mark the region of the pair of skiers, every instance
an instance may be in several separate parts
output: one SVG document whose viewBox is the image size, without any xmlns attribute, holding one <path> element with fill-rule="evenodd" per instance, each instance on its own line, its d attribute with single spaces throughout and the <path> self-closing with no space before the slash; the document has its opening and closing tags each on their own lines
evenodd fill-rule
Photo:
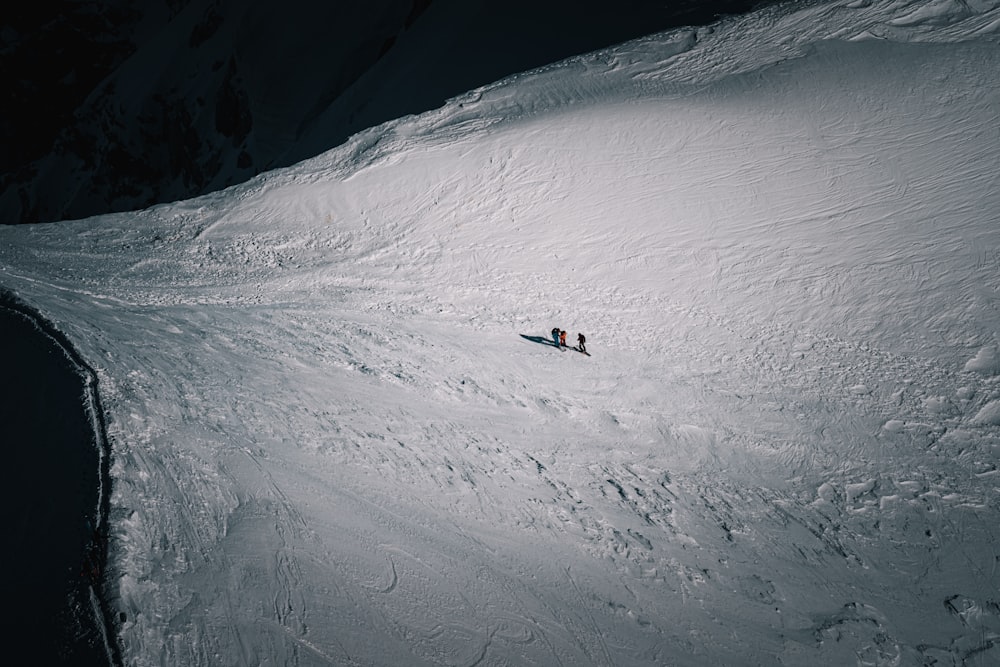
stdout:
<svg viewBox="0 0 1000 667">
<path fill-rule="evenodd" d="M 550 331 L 555 345 L 561 347 L 566 347 L 567 345 L 566 340 L 567 332 L 556 327 L 555 327 Z M 585 345 L 585 338 L 584 334 L 580 333 L 578 335 L 578 349 L 582 352 L 586 352 Z"/>
</svg>

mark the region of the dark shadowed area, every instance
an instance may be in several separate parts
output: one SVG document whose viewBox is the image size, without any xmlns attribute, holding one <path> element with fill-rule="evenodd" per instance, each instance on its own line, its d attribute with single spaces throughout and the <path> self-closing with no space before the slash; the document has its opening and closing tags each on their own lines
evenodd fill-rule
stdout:
<svg viewBox="0 0 1000 667">
<path fill-rule="evenodd" d="M 23 315 L 0 305 L 0 338 L 4 351 L 4 375 L 0 397 L 0 422 L 8 465 L 2 500 L 8 516 L 7 548 L 3 549 L 3 571 L 7 573 L 8 613 L 4 628 L 8 646 L 28 646 L 36 665 L 108 665 L 110 661 L 104 643 L 99 609 L 90 590 L 100 584 L 105 547 L 95 524 L 99 502 L 100 456 L 90 420 L 84 410 L 83 378 L 60 348 Z"/>
<path fill-rule="evenodd" d="M 777 3 L 773 0 L 626 0 L 614 3 L 595 0 L 485 2 L 481 0 L 375 0 L 363 3 L 319 3 L 310 1 L 221 3 L 210 0 L 120 0 L 96 3 L 50 1 L 18 4 L 6 12 L 0 35 L 0 76 L 5 82 L 0 131 L 0 224 L 48 222 L 144 208 L 152 204 L 185 199 L 245 181 L 259 173 L 320 154 L 360 131 L 389 120 L 437 108 L 449 98 L 513 74 L 668 29 L 711 24 L 721 16 Z"/>
</svg>

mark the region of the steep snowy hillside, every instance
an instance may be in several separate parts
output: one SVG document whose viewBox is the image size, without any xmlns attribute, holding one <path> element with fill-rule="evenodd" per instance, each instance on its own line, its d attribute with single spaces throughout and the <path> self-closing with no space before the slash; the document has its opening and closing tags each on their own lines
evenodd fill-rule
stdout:
<svg viewBox="0 0 1000 667">
<path fill-rule="evenodd" d="M 123 656 L 133 665 L 552 665 L 991 665 L 1000 660 L 1000 198 L 995 167 L 1000 161 L 1000 2 L 826 2 L 761 12 L 706 29 L 663 34 L 517 76 L 454 99 L 441 109 L 367 130 L 326 154 L 218 194 L 141 212 L 0 230 L 0 283 L 56 324 L 97 371 L 113 449 L 112 551 Z M 590 357 L 548 343 L 552 326 L 586 334 Z"/>
</svg>

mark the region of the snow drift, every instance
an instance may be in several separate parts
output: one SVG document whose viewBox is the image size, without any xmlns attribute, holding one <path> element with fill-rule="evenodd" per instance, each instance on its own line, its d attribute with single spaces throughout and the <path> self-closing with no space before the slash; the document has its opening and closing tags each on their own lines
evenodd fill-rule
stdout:
<svg viewBox="0 0 1000 667">
<path fill-rule="evenodd" d="M 374 127 L 324 155 L 217 194 L 135 213 L 1 231 L 0 282 L 60 327 L 97 371 L 115 456 L 111 525 L 123 653 L 129 664 L 568 664 L 623 665 L 995 663 L 1000 656 L 998 346 L 1000 102 L 1000 2 L 800 2 L 702 29 L 665 33 L 520 75 L 454 99 L 439 110 Z M 546 343 L 552 325 L 587 335 L 591 358 Z"/>
</svg>

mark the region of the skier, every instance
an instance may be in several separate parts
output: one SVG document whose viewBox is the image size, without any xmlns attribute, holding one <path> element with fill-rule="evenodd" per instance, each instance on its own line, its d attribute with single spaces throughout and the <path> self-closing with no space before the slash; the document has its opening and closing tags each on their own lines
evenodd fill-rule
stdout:
<svg viewBox="0 0 1000 667">
<path fill-rule="evenodd" d="M 567 346 L 566 339 L 567 333 L 565 330 L 561 330 L 559 334 L 559 342 L 562 348 Z"/>
<path fill-rule="evenodd" d="M 585 343 L 586 339 L 583 333 L 578 333 L 578 351 L 586 353 Z"/>
<path fill-rule="evenodd" d="M 554 327 L 550 332 L 555 346 L 559 347 L 560 341 L 560 330 L 558 327 Z"/>
</svg>

